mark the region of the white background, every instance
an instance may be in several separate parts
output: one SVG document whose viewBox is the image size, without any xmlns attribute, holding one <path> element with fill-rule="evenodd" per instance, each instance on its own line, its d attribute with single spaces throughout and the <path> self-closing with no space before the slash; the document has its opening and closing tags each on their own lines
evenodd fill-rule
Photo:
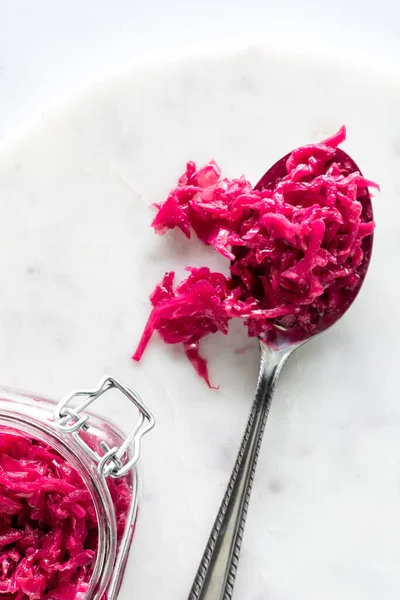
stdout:
<svg viewBox="0 0 400 600">
<path fill-rule="evenodd" d="M 0 0 L 0 145 L 48 107 L 85 86 L 88 81 L 101 79 L 106 74 L 125 69 L 139 61 L 150 60 L 154 57 L 205 50 L 237 44 L 246 45 L 261 41 L 272 46 L 284 43 L 313 53 L 330 52 L 348 56 L 349 61 L 378 63 L 381 69 L 400 70 L 400 11 L 398 0 L 336 0 L 332 2 L 316 0 L 287 0 L 283 2 L 266 0 L 203 0 L 199 2 L 180 0 Z"/>
<path fill-rule="evenodd" d="M 271 412 L 252 501 L 235 592 L 238 600 L 382 600 L 397 600 L 400 526 L 398 365 L 400 361 L 397 331 L 386 315 L 398 324 L 397 294 L 387 273 L 398 273 L 399 205 L 399 76 L 383 85 L 379 71 L 400 71 L 400 11 L 397 0 L 286 1 L 246 0 L 164 1 L 110 0 L 0 0 L 0 304 L 0 382 L 59 396 L 72 388 L 92 386 L 107 371 L 129 383 L 137 372 L 141 392 L 158 419 L 152 443 L 147 439 L 144 454 L 145 494 L 125 599 L 149 600 L 185 598 L 237 451 L 256 376 L 256 348 L 246 355 L 218 351 L 232 342 L 212 340 L 220 389 L 214 396 L 193 374 L 190 366 L 154 343 L 136 372 L 129 357 L 149 309 L 138 280 L 149 290 L 159 278 L 160 255 L 169 269 L 176 248 L 158 239 L 162 252 L 147 225 L 151 216 L 146 205 L 159 198 L 178 167 L 194 150 L 208 158 L 208 142 L 215 120 L 204 118 L 206 135 L 198 135 L 198 112 L 213 116 L 214 105 L 204 90 L 218 90 L 224 108 L 242 71 L 251 76 L 251 84 L 267 80 L 258 98 L 247 100 L 247 90 L 238 90 L 233 122 L 239 131 L 230 145 L 231 122 L 226 119 L 213 149 L 235 175 L 245 147 L 245 173 L 254 178 L 281 153 L 274 146 L 266 156 L 261 141 L 272 133 L 285 150 L 308 139 L 315 126 L 326 135 L 344 121 L 349 124 L 349 144 L 368 175 L 383 184 L 375 212 L 379 226 L 374 244 L 375 257 L 363 294 L 351 318 L 310 345 L 288 365 Z M 260 41 L 277 54 L 287 49 L 318 56 L 325 53 L 341 56 L 341 71 L 305 67 L 305 61 L 266 61 L 256 53 L 248 52 L 232 66 L 227 62 L 191 64 L 150 71 L 151 76 L 109 77 L 145 61 L 236 46 L 258 45 Z M 165 89 L 177 108 L 172 119 L 157 106 Z M 47 110 L 74 97 L 81 98 L 66 111 Z M 140 248 L 157 261 L 131 261 Z M 202 84 L 178 88 L 191 75 Z M 316 95 L 316 106 L 309 105 L 308 88 Z M 81 94 L 91 81 L 105 83 Z M 95 308 L 87 288 L 97 292 Z M 342 68 L 344 58 L 357 69 Z M 356 66 L 369 65 L 367 76 Z M 89 229 L 96 214 L 96 229 Z"/>
</svg>

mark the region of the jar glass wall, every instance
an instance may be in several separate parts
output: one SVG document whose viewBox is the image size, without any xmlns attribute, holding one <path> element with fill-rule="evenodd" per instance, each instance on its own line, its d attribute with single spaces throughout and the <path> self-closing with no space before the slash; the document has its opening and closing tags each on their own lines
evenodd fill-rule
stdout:
<svg viewBox="0 0 400 600">
<path fill-rule="evenodd" d="M 76 600 L 116 600 L 122 581 L 134 532 L 138 508 L 139 484 L 137 466 L 140 448 L 140 438 L 154 426 L 154 419 L 143 405 L 135 392 L 111 378 L 104 378 L 96 390 L 75 393 L 68 398 L 69 409 L 48 399 L 7 389 L 0 389 L 0 435 L 11 430 L 29 439 L 33 439 L 53 449 L 79 474 L 90 495 L 96 514 L 98 533 L 96 558 L 85 593 L 76 596 Z M 116 387 L 126 394 L 134 394 L 131 399 L 139 410 L 139 420 L 128 437 L 115 426 L 92 413 L 80 409 L 82 404 L 76 409 L 69 403 L 71 399 L 87 400 L 87 406 L 111 387 Z M 119 499 L 118 484 L 125 498 Z M 74 431 L 74 426 L 81 421 L 81 425 Z M 123 510 L 120 505 L 123 500 Z"/>
</svg>

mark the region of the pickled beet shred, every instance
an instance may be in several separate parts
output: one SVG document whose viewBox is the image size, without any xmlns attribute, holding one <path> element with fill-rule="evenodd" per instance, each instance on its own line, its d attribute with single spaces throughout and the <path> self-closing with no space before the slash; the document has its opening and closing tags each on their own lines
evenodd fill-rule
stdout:
<svg viewBox="0 0 400 600">
<path fill-rule="evenodd" d="M 221 170 L 213 160 L 198 170 L 194 162 L 188 162 L 186 170 L 163 203 L 157 206 L 158 212 L 151 225 L 160 235 L 177 226 L 188 239 L 193 231 L 204 244 L 211 246 L 230 262 L 230 277 L 210 272 L 209 268 L 190 269 L 188 278 L 173 288 L 174 272 L 167 273 L 151 296 L 153 309 L 133 359 L 140 359 L 154 331 L 158 331 L 164 342 L 171 344 L 183 343 L 186 354 L 198 373 L 210 385 L 206 362 L 199 352 L 199 342 L 206 335 L 220 331 L 226 335 L 230 318 L 243 318 L 250 336 L 260 336 L 266 338 L 277 326 L 297 330 L 306 334 L 316 333 L 324 318 L 334 320 L 350 303 L 365 274 L 364 238 L 372 235 L 375 226 L 371 216 L 364 213 L 362 201 L 368 187 L 379 187 L 342 162 L 336 147 L 346 139 L 346 131 L 343 126 L 335 135 L 325 141 L 295 149 L 286 161 L 286 175 L 279 179 L 273 189 L 256 189 L 243 177 L 231 180 L 221 177 Z"/>
<path fill-rule="evenodd" d="M 39 441 L 14 432 L 10 433 L 2 431 L 0 435 L 0 600 L 26 600 L 31 599 L 54 600 L 82 600 L 88 589 L 96 558 L 98 543 L 98 529 L 96 512 L 89 492 L 77 471 L 53 449 Z M 122 536 L 131 496 L 130 486 L 125 479 L 108 480 L 109 489 L 115 506 L 117 518 L 118 540 Z"/>
</svg>

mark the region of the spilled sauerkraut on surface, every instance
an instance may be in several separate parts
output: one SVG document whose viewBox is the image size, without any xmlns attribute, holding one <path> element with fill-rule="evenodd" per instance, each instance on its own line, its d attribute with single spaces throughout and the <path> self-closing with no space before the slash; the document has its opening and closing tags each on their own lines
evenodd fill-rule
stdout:
<svg viewBox="0 0 400 600">
<path fill-rule="evenodd" d="M 336 320 L 353 300 L 365 274 L 370 250 L 366 240 L 375 231 L 372 214 L 363 200 L 368 194 L 367 186 L 378 188 L 377 184 L 367 181 L 337 146 L 347 138 L 344 126 L 334 136 L 318 144 L 312 144 L 294 150 L 288 157 L 273 186 L 260 184 L 255 188 L 243 177 L 231 180 L 221 177 L 221 169 L 213 160 L 198 170 L 194 162 L 189 162 L 177 185 L 162 204 L 157 205 L 157 214 L 151 225 L 159 235 L 178 227 L 188 239 L 194 233 L 205 245 L 209 245 L 229 261 L 230 277 L 210 271 L 206 266 L 199 269 L 188 267 L 189 277 L 175 286 L 173 271 L 167 273 L 151 295 L 152 311 L 133 358 L 139 361 L 153 333 L 157 331 L 166 344 L 182 343 L 186 354 L 198 373 L 210 385 L 206 361 L 199 352 L 200 340 L 210 333 L 221 332 L 227 335 L 230 318 L 243 319 L 250 336 L 258 336 L 272 344 L 278 331 L 291 331 L 298 339 L 312 335 Z"/>
</svg>

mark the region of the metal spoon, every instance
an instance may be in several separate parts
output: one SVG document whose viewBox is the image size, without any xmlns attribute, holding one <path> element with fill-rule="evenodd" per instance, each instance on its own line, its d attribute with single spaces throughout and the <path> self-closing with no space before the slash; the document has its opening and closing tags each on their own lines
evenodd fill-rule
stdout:
<svg viewBox="0 0 400 600">
<path fill-rule="evenodd" d="M 260 367 L 254 400 L 236 462 L 195 578 L 189 596 L 188 600 L 231 600 L 233 591 L 249 502 L 259 453 L 273 393 L 282 368 L 290 355 L 310 338 L 305 335 L 303 330 L 274 330 L 267 340 L 260 341 Z M 341 313 L 329 318 L 322 318 L 314 335 L 325 330 L 341 317 L 356 297 L 361 287 L 370 262 L 373 242 L 373 235 L 363 239 L 364 258 L 363 263 L 363 273 L 357 289 L 348 297 Z M 255 189 L 272 189 L 286 173 L 286 165 L 287 155 L 270 168 L 257 185 Z M 349 172 L 359 171 L 358 167 L 346 153 L 338 149 L 334 157 L 347 167 Z M 372 220 L 372 206 L 369 192 L 366 187 L 362 198 L 363 214 L 368 220 Z"/>
</svg>

